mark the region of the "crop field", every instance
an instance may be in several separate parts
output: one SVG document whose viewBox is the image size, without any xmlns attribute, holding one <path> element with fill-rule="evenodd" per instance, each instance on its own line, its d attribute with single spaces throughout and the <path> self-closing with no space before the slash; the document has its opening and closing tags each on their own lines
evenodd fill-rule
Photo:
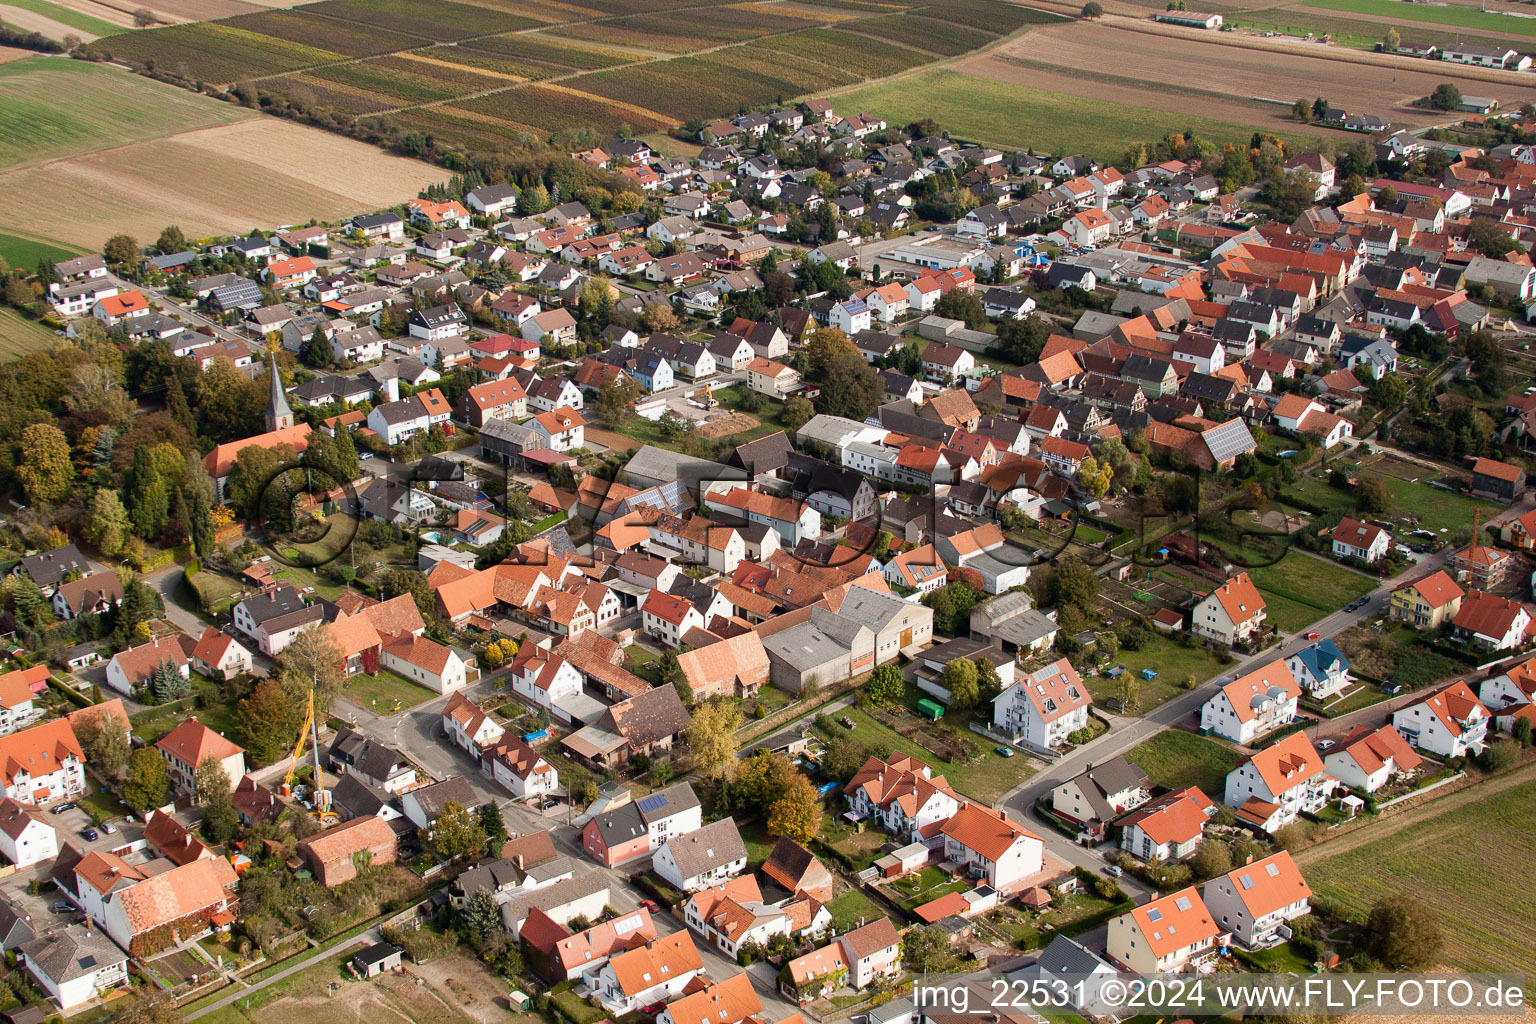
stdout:
<svg viewBox="0 0 1536 1024">
<path fill-rule="evenodd" d="M 350 116 L 377 114 L 401 105 L 387 95 L 323 79 L 312 73 L 298 73 L 263 80 L 262 87 L 264 91 L 284 98 L 291 104 L 308 108 L 322 106 L 332 111 Z"/>
<path fill-rule="evenodd" d="M 892 82 L 879 82 L 838 95 L 838 103 L 851 109 L 863 110 L 899 125 L 930 117 L 962 137 L 1007 148 L 1076 151 L 1107 160 L 1119 157 L 1129 143 L 1155 141 L 1170 133 L 1192 130 L 1202 138 L 1219 143 L 1241 143 L 1251 138 L 1253 125 L 1216 120 L 1206 117 L 1124 106 L 1116 102 L 1066 95 L 985 79 L 946 68 L 932 68 Z M 1281 133 L 1281 138 L 1297 138 Z"/>
<path fill-rule="evenodd" d="M 762 57 L 780 59 L 774 63 L 745 56 L 742 48 L 701 57 L 682 58 L 583 76 L 572 83 L 589 93 L 641 105 L 679 121 L 716 116 L 734 103 L 753 105 L 772 103 L 778 99 L 854 82 L 858 79 L 810 61 L 801 61 L 799 67 L 792 66 L 793 56 L 764 50 Z"/>
<path fill-rule="evenodd" d="M 743 41 L 767 34 L 814 26 L 820 23 L 814 16 L 775 11 L 749 4 L 692 10 L 678 13 L 640 15 L 607 21 L 598 28 L 587 25 L 570 25 L 550 30 L 557 35 L 588 39 L 596 36 L 607 42 L 633 45 L 671 53 L 682 53 Z"/>
<path fill-rule="evenodd" d="M 403 106 L 503 88 L 507 85 L 506 79 L 477 73 L 465 68 L 448 67 L 403 56 L 386 56 L 365 61 L 319 69 L 307 76 L 395 99 L 389 106 Z"/>
<path fill-rule="evenodd" d="M 5 0 L 4 7 L 18 9 L 36 14 L 67 26 L 81 33 L 93 36 L 112 34 L 121 31 L 122 26 L 111 23 L 102 19 L 47 0 Z"/>
<path fill-rule="evenodd" d="M 419 45 L 416 37 L 403 33 L 319 16 L 306 10 L 275 10 L 240 16 L 220 23 L 226 26 L 354 57 L 379 54 Z"/>
<path fill-rule="evenodd" d="M 927 52 L 947 56 L 960 54 L 985 45 L 998 37 L 989 32 L 914 14 L 901 14 L 860 20 L 851 28 L 859 33 L 922 49 Z"/>
<path fill-rule="evenodd" d="M 255 113 L 109 67 L 77 61 L 37 57 L 0 66 L 0 168 L 54 159 L 163 136 L 169 133 L 250 119 Z"/>
<path fill-rule="evenodd" d="M 1194 98 L 1203 116 L 1277 131 L 1339 134 L 1324 128 L 1295 124 L 1285 106 L 1252 99 L 1320 95 L 1351 111 L 1364 110 L 1410 125 L 1432 124 L 1442 116 L 1406 107 L 1411 100 L 1429 94 L 1440 83 L 1449 80 L 1469 94 L 1495 96 L 1508 106 L 1536 99 L 1536 88 L 1516 83 L 1496 84 L 1461 77 L 1441 64 L 1423 64 L 1423 71 L 1342 59 L 1331 55 L 1265 51 L 1260 61 L 1248 48 L 1204 39 L 1139 31 L 1133 26 L 1077 23 L 1043 28 L 990 52 L 962 60 L 956 69 L 1002 82 L 1173 113 L 1188 111 Z M 1183 69 L 1176 83 L 1168 79 L 1165 68 L 1175 64 Z"/>
<path fill-rule="evenodd" d="M 344 59 L 344 55 L 314 47 L 234 27 L 224 22 L 204 22 L 119 34 L 100 41 L 99 48 L 114 59 L 145 65 L 149 63 L 187 77 L 208 82 L 229 83 L 259 75 L 276 74 Z"/>
<path fill-rule="evenodd" d="M 908 47 L 861 37 L 844 30 L 823 28 L 774 38 L 763 43 L 767 47 L 822 62 L 834 68 L 840 68 L 860 78 L 882 77 L 906 70 L 928 61 L 929 57 Z"/>
<path fill-rule="evenodd" d="M 1536 835 L 1536 821 L 1528 811 L 1536 797 L 1536 783 L 1525 781 L 1489 794 L 1507 780 L 1496 779 L 1401 815 L 1406 824 L 1390 818 L 1342 838 L 1308 849 L 1298 858 L 1313 892 L 1363 919 L 1377 899 L 1405 891 L 1434 910 L 1445 939 L 1439 962 L 1449 969 L 1522 972 L 1536 971 L 1536 902 L 1523 882 L 1522 866 L 1528 863 Z M 1476 893 L 1499 893 L 1498 898 L 1474 899 Z M 1529 771 L 1517 771 L 1516 775 L 1529 780 Z"/>
<path fill-rule="evenodd" d="M 1455 5 L 1408 4 L 1397 0 L 1307 0 L 1302 6 L 1408 21 L 1453 26 L 1499 34 L 1527 36 L 1536 36 L 1536 20 L 1524 17 L 1507 17 L 1493 13 L 1485 13 L 1476 7 Z"/>
<path fill-rule="evenodd" d="M 7 361 L 32 352 L 47 350 L 62 339 L 46 326 L 27 318 L 12 308 L 0 309 L 0 361 Z"/>
<path fill-rule="evenodd" d="M 320 3 L 304 6 L 302 12 L 395 31 L 419 38 L 441 41 L 453 41 L 471 37 L 532 27 L 543 23 L 533 19 L 446 0 L 433 0 L 429 4 L 416 0 L 324 0 Z"/>
<path fill-rule="evenodd" d="M 639 56 L 627 52 L 529 33 L 517 33 L 479 38 L 472 44 L 475 49 L 525 58 L 554 66 L 579 70 L 595 70 L 635 61 Z"/>
<path fill-rule="evenodd" d="M 922 7 L 920 12 L 925 16 L 975 28 L 997 35 L 1008 34 L 1029 24 L 1048 24 L 1063 20 L 1060 15 L 995 0 L 949 0 Z"/>
<path fill-rule="evenodd" d="M 83 249 L 49 239 L 26 236 L 8 232 L 0 232 L 0 258 L 10 267 L 35 267 L 40 260 L 62 261 L 84 253 Z"/>
<path fill-rule="evenodd" d="M 448 63 L 511 79 L 531 81 L 571 74 L 571 70 L 531 59 L 508 57 L 461 45 L 445 45 L 403 55 L 414 59 Z"/>
<path fill-rule="evenodd" d="M 530 130 L 543 135 L 577 126 L 588 126 L 599 133 L 611 133 L 626 123 L 639 133 L 667 126 L 663 119 L 646 111 L 571 90 L 541 86 L 512 89 L 482 97 L 447 108 L 486 115 L 504 124 L 508 135 Z"/>
</svg>

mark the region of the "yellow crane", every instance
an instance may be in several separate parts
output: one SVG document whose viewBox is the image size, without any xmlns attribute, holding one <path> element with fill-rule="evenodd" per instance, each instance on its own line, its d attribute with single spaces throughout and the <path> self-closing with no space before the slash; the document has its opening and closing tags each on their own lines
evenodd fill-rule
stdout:
<svg viewBox="0 0 1536 1024">
<path fill-rule="evenodd" d="M 320 755 L 317 725 L 314 710 L 314 694 L 312 689 L 309 695 L 305 719 L 300 728 L 292 756 L 292 761 L 282 787 L 282 795 L 286 798 L 292 794 L 292 785 L 307 739 L 313 743 L 314 774 L 314 805 L 316 818 L 323 824 L 339 816 L 327 806 Z"/>
</svg>

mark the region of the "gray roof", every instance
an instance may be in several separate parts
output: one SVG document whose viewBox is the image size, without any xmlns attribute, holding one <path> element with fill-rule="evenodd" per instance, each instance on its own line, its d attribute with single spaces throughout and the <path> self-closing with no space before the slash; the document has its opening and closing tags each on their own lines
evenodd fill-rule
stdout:
<svg viewBox="0 0 1536 1024">
<path fill-rule="evenodd" d="M 577 900 L 610 889 L 607 877 L 603 872 L 594 869 L 562 882 L 516 896 L 502 906 L 502 921 L 509 930 L 518 930 L 532 908 L 536 906 L 563 924 L 567 916 L 561 912 L 562 908 Z"/>
<path fill-rule="evenodd" d="M 815 671 L 841 658 L 846 658 L 849 650 L 847 643 L 829 634 L 812 621 L 806 621 L 763 638 L 763 645 L 768 653 L 801 672 Z"/>
<path fill-rule="evenodd" d="M 1120 755 L 1096 766 L 1092 766 L 1068 782 L 1077 783 L 1085 798 L 1093 808 L 1096 818 L 1107 821 L 1120 813 L 1106 800 L 1107 796 L 1150 784 L 1146 774 Z"/>
<path fill-rule="evenodd" d="M 1076 975 L 1089 975 L 1105 969 L 1113 970 L 1104 960 L 1068 936 L 1057 934 L 1042 952 L 1035 965 L 1044 971 L 1057 976 Z"/>
<path fill-rule="evenodd" d="M 126 962 L 126 956 L 103 933 L 78 926 L 72 925 L 23 945 L 20 950 L 32 970 L 58 985 L 73 980 L 91 976 L 103 967 Z"/>
<path fill-rule="evenodd" d="M 456 776 L 433 784 L 411 790 L 411 794 L 429 821 L 434 820 L 450 802 L 455 802 L 467 810 L 476 807 L 483 803 L 465 778 Z"/>
<path fill-rule="evenodd" d="M 633 488 L 642 489 L 682 479 L 695 486 L 699 480 L 738 479 L 743 476 L 739 471 L 728 469 L 717 463 L 649 445 L 642 445 L 626 462 L 623 470 L 626 483 Z"/>
<path fill-rule="evenodd" d="M 592 820 L 606 846 L 612 849 L 647 833 L 647 826 L 637 806 L 633 803 L 628 803 L 609 811 L 596 816 Z"/>
<path fill-rule="evenodd" d="M 674 837 L 665 846 L 678 866 L 680 877 L 687 879 L 724 866 L 736 861 L 745 861 L 747 856 L 746 848 L 733 818 L 729 817 L 706 825 L 695 831 Z"/>
<path fill-rule="evenodd" d="M 68 573 L 77 569 L 86 571 L 90 569 L 88 560 L 76 545 L 70 544 L 63 547 L 27 556 L 21 559 L 15 568 L 27 575 L 42 589 L 61 582 Z"/>
</svg>

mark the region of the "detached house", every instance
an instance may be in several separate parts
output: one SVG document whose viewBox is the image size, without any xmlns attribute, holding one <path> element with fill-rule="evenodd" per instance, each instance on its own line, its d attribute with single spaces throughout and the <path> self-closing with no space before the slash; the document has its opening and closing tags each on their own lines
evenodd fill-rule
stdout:
<svg viewBox="0 0 1536 1024">
<path fill-rule="evenodd" d="M 1147 803 L 1153 785 L 1147 774 L 1120 755 L 1088 769 L 1051 790 L 1051 806 L 1053 813 L 1080 827 L 1090 835 L 1101 835 L 1110 820 Z"/>
<path fill-rule="evenodd" d="M 1302 812 L 1313 813 L 1326 805 L 1339 781 L 1325 771 L 1322 758 L 1306 735 L 1299 732 L 1287 736 L 1240 763 L 1226 777 L 1224 803 L 1237 809 L 1238 818 L 1269 833 L 1295 820 Z"/>
<path fill-rule="evenodd" d="M 1186 787 L 1168 793 L 1141 806 L 1121 820 L 1121 848 L 1147 862 L 1180 860 L 1194 853 L 1203 837 L 1205 825 L 1216 812 L 1216 806 L 1198 787 Z"/>
<path fill-rule="evenodd" d="M 1018 736 L 1022 742 L 1038 750 L 1053 750 L 1069 742 L 1068 737 L 1086 727 L 1092 698 L 1076 670 L 1066 658 L 1023 677 L 1003 691 L 994 702 L 993 721 L 1000 730 Z"/>
<path fill-rule="evenodd" d="M 1473 590 L 1466 596 L 1452 620 L 1452 624 L 1457 635 L 1466 638 L 1475 646 L 1487 651 L 1513 650 L 1525 643 L 1531 633 L 1532 617 L 1522 603 L 1479 590 Z"/>
<path fill-rule="evenodd" d="M 747 851 L 733 818 L 727 817 L 688 833 L 674 836 L 654 854 L 653 868 L 659 876 L 681 891 L 695 892 L 720 884 L 746 870 Z"/>
<path fill-rule="evenodd" d="M 85 792 L 84 754 L 67 719 L 54 719 L 0 738 L 0 781 L 4 788 L 4 795 L 23 804 L 44 805 L 76 797 Z"/>
<path fill-rule="evenodd" d="M 1396 728 L 1389 723 L 1373 730 L 1368 726 L 1359 726 L 1337 744 L 1325 757 L 1326 769 L 1345 786 L 1372 794 L 1399 775 L 1419 767 L 1424 761 Z"/>
<path fill-rule="evenodd" d="M 1310 646 L 1294 653 L 1286 659 L 1286 666 L 1302 689 L 1314 699 L 1324 700 L 1341 692 L 1350 683 L 1349 670 L 1352 663 L 1339 649 L 1331 638 L 1325 638 Z"/>
<path fill-rule="evenodd" d="M 1264 949 L 1289 936 L 1289 931 L 1280 932 L 1287 922 L 1310 912 L 1311 891 L 1289 852 L 1281 851 L 1208 881 L 1203 888 L 1204 903 L 1220 929 L 1231 933 L 1238 942 L 1251 949 Z"/>
<path fill-rule="evenodd" d="M 1201 713 L 1201 729 L 1245 745 L 1295 719 L 1301 689 L 1284 661 L 1276 661 L 1255 669 L 1224 685 L 1203 705 Z"/>
<path fill-rule="evenodd" d="M 1150 975 L 1179 972 L 1192 960 L 1208 955 L 1214 950 L 1221 933 L 1196 888 L 1190 887 L 1150 902 L 1109 921 L 1106 952 L 1111 960 L 1136 973 Z"/>
<path fill-rule="evenodd" d="M 1233 577 L 1200 600 L 1195 606 L 1191 618 L 1191 631 L 1200 636 L 1230 645 L 1246 640 L 1263 625 L 1266 616 L 1264 600 L 1246 572 Z"/>
<path fill-rule="evenodd" d="M 1399 709 L 1393 713 L 1392 725 L 1411 746 L 1446 759 L 1472 755 L 1482 751 L 1490 723 L 1490 714 L 1465 681 L 1458 680 L 1416 703 Z"/>
<path fill-rule="evenodd" d="M 1455 618 L 1466 594 L 1445 570 L 1438 570 L 1428 576 L 1398 588 L 1391 593 L 1388 612 L 1392 620 L 1407 623 L 1419 629 L 1436 629 L 1444 622 Z"/>
<path fill-rule="evenodd" d="M 173 785 L 188 796 L 196 793 L 195 775 L 197 767 L 205 760 L 211 758 L 219 763 L 229 777 L 231 790 L 246 773 L 244 749 L 195 719 L 190 718 L 179 725 L 154 745 L 166 764 L 167 772 Z"/>
<path fill-rule="evenodd" d="M 1024 887 L 1026 881 L 1039 873 L 1043 866 L 1044 843 L 1040 837 L 1009 819 L 1005 813 L 974 803 L 967 803 L 942 826 L 945 859 L 963 865 L 970 877 L 984 881 L 999 893 L 1012 893 Z"/>
<path fill-rule="evenodd" d="M 1354 559 L 1368 563 L 1373 563 L 1385 556 L 1390 549 L 1392 540 L 1391 535 L 1383 528 L 1345 516 L 1331 534 L 1332 552 L 1337 559 Z"/>
<path fill-rule="evenodd" d="M 893 753 L 887 761 L 872 756 L 842 789 L 851 813 L 861 819 L 873 818 L 882 829 L 908 842 L 922 842 L 933 847 L 942 842 L 940 829 L 960 808 L 960 797 L 951 788 L 943 776 L 934 776 L 929 766 L 907 755 Z"/>
<path fill-rule="evenodd" d="M 613 867 L 658 850 L 674 837 L 699 831 L 702 824 L 701 806 L 690 785 L 683 781 L 634 801 L 595 814 L 582 830 L 582 846 L 591 857 L 607 867 Z"/>
</svg>

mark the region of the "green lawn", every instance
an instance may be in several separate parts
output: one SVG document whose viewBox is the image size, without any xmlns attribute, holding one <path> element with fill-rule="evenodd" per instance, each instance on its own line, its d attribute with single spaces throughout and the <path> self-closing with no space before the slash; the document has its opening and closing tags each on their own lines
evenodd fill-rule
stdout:
<svg viewBox="0 0 1536 1024">
<path fill-rule="evenodd" d="M 1020 753 L 1006 759 L 996 753 L 994 744 L 967 729 L 959 733 L 977 744 L 980 752 L 974 763 L 960 764 L 944 761 L 917 743 L 903 736 L 860 709 L 850 708 L 838 716 L 845 714 L 856 722 L 853 735 L 880 756 L 884 757 L 896 750 L 920 759 L 931 766 L 935 774 L 942 774 L 959 793 L 989 804 L 1021 783 L 1035 771 L 1035 762 Z"/>
<path fill-rule="evenodd" d="M 856 927 L 862 922 L 867 923 L 888 915 L 866 895 L 861 888 L 854 887 L 835 897 L 826 906 L 833 919 L 833 927 L 840 932 Z"/>
<path fill-rule="evenodd" d="M 388 714 L 398 700 L 405 710 L 438 696 L 432 690 L 414 683 L 390 671 L 381 670 L 377 675 L 359 674 L 351 677 L 345 685 L 341 695 L 363 708 Z"/>
<path fill-rule="evenodd" d="M 84 254 L 85 250 L 65 243 L 0 230 L 0 256 L 10 267 L 33 269 L 40 259 L 60 261 Z"/>
<path fill-rule="evenodd" d="M 26 10 L 87 33 L 97 36 L 113 35 L 125 31 L 123 26 L 114 24 L 45 0 L 6 0 L 6 5 Z"/>
<path fill-rule="evenodd" d="M 1287 632 L 1294 632 L 1319 619 L 1340 609 L 1356 598 L 1374 589 L 1379 581 L 1347 567 L 1298 551 L 1289 551 L 1278 563 L 1251 570 L 1248 574 L 1265 598 L 1268 621 Z"/>
<path fill-rule="evenodd" d="M 1225 777 L 1239 759 L 1237 752 L 1219 741 L 1177 729 L 1170 729 L 1160 733 L 1126 753 L 1125 759 L 1141 768 L 1157 786 L 1173 789 L 1191 785 L 1198 786 L 1206 795 L 1219 800 L 1225 789 Z"/>
<path fill-rule="evenodd" d="M 1536 840 L 1536 818 L 1528 812 L 1536 799 L 1536 782 L 1527 782 L 1481 800 L 1468 802 L 1334 856 L 1328 856 L 1329 843 L 1305 852 L 1299 859 L 1304 874 L 1317 897 L 1324 898 L 1363 919 L 1377 899 L 1405 892 L 1432 908 L 1446 940 L 1437 963 L 1451 969 L 1536 973 L 1536 899 L 1524 878 Z"/>
<path fill-rule="evenodd" d="M 1118 665 L 1137 678 L 1140 685 L 1138 714 L 1142 714 L 1184 691 L 1183 682 L 1193 672 L 1200 683 L 1217 675 L 1223 665 L 1203 644 L 1185 648 L 1170 636 L 1154 631 L 1152 641 L 1137 652 L 1122 648 L 1106 668 Z M 1096 703 L 1103 705 L 1108 698 L 1118 697 L 1121 686 L 1119 678 L 1109 679 L 1100 673 L 1084 678 Z M 1140 680 L 1140 673 L 1145 667 L 1160 673 L 1154 680 Z"/>
<path fill-rule="evenodd" d="M 739 830 L 748 853 L 748 869 L 755 872 L 770 855 L 776 840 L 768 834 L 762 822 L 750 821 L 745 823 L 738 822 Z"/>
<path fill-rule="evenodd" d="M 0 360 L 17 358 L 32 352 L 46 351 L 62 340 L 53 330 L 11 308 L 0 308 Z M 12 265 L 30 267 L 35 265 L 35 259 L 32 263 Z"/>
<path fill-rule="evenodd" d="M 58 158 L 259 116 L 256 112 L 145 78 L 106 64 L 37 57 L 0 66 L 0 168 Z"/>
<path fill-rule="evenodd" d="M 1103 101 L 1054 93 L 984 79 L 948 69 L 935 68 L 894 80 L 876 83 L 838 95 L 839 104 L 903 124 L 930 117 L 959 136 L 1011 149 L 1031 146 L 1040 151 L 1083 152 L 1101 159 L 1118 158 L 1129 143 L 1157 141 L 1166 135 L 1191 129 L 1202 138 L 1216 143 L 1246 143 L 1255 128 L 1182 113 L 1128 107 Z"/>
<path fill-rule="evenodd" d="M 1377 465 L 1391 468 L 1403 476 L 1368 467 L 1359 471 L 1359 477 L 1377 477 L 1383 481 L 1392 499 L 1389 515 L 1393 517 L 1417 516 L 1424 528 L 1437 532 L 1443 529 L 1453 532 L 1462 527 L 1470 527 L 1474 508 L 1483 508 L 1485 516 L 1503 507 L 1500 503 L 1487 499 L 1475 499 L 1434 486 L 1429 481 L 1436 476 L 1433 471 L 1417 467 L 1394 461 L 1385 461 Z M 1283 493 L 1292 493 L 1312 503 L 1330 508 L 1334 518 L 1355 515 L 1353 492 L 1333 487 L 1326 480 L 1307 474 L 1285 488 Z M 1331 521 L 1318 524 L 1333 526 Z"/>
<path fill-rule="evenodd" d="M 1337 11 L 1459 27 L 1505 34 L 1536 36 L 1536 21 L 1522 17 L 1506 17 L 1461 5 L 1432 5 L 1416 3 L 1411 4 L 1393 0 L 1307 0 L 1304 6 Z"/>
</svg>

